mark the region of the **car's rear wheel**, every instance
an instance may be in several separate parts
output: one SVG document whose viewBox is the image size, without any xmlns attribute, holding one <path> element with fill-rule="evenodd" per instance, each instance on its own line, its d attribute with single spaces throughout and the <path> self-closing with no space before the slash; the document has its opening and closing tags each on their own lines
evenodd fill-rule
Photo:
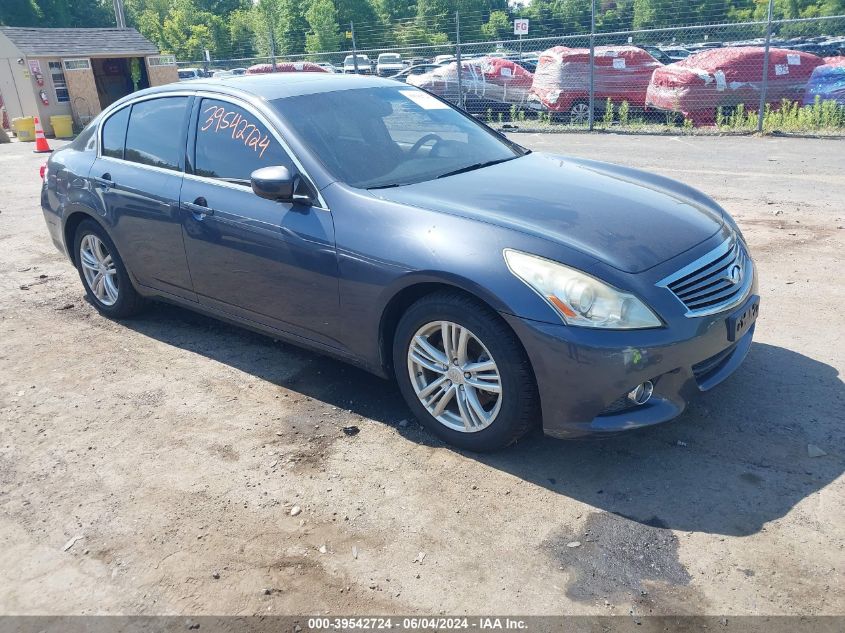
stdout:
<svg viewBox="0 0 845 633">
<path fill-rule="evenodd" d="M 538 399 L 536 385 L 529 361 L 517 338 L 497 314 L 475 299 L 458 292 L 441 292 L 424 297 L 408 309 L 399 322 L 394 340 L 393 358 L 396 377 L 403 395 L 416 416 L 424 426 L 445 441 L 460 448 L 479 451 L 492 450 L 513 443 L 526 433 L 538 419 Z"/>
<path fill-rule="evenodd" d="M 589 105 L 589 101 L 583 100 L 577 100 L 571 104 L 569 112 L 569 120 L 571 125 L 585 125 L 589 123 L 589 114 L 590 110 Z"/>
<path fill-rule="evenodd" d="M 103 228 L 93 220 L 84 220 L 77 228 L 74 243 L 74 253 L 81 280 L 91 303 L 102 314 L 111 318 L 124 318 L 136 314 L 143 306 L 143 300 L 132 285 L 125 267 L 113 242 Z"/>
</svg>

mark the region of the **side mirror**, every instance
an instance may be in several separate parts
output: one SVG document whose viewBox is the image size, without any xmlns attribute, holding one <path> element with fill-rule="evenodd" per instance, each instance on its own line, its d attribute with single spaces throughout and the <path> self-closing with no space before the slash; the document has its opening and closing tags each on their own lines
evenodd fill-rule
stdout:
<svg viewBox="0 0 845 633">
<path fill-rule="evenodd" d="M 271 166 L 256 170 L 251 173 L 250 183 L 253 191 L 257 196 L 274 201 L 310 206 L 314 204 L 314 194 L 311 187 L 307 181 L 298 175 L 291 175 L 290 171 L 284 166 Z"/>
<path fill-rule="evenodd" d="M 280 166 L 271 166 L 258 169 L 251 173 L 251 186 L 254 193 L 258 196 L 266 199 L 287 202 L 292 202 L 296 178 L 292 176 L 290 172 L 286 167 Z"/>
</svg>

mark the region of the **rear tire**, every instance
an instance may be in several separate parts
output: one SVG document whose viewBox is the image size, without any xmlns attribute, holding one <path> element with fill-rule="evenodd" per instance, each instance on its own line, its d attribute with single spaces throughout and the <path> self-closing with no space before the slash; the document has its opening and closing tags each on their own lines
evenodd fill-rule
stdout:
<svg viewBox="0 0 845 633">
<path fill-rule="evenodd" d="M 478 452 L 498 449 L 515 442 L 539 422 L 539 397 L 530 361 L 516 336 L 497 314 L 479 301 L 458 291 L 442 291 L 424 297 L 412 305 L 399 320 L 393 344 L 393 362 L 395 375 L 402 395 L 421 424 L 444 441 L 459 448 Z"/>
<path fill-rule="evenodd" d="M 89 300 L 99 313 L 113 319 L 127 318 L 140 312 L 144 305 L 144 300 L 133 287 L 126 268 L 113 242 L 102 226 L 93 220 L 87 219 L 81 222 L 76 231 L 74 242 L 74 259 L 84 288 Z"/>
<path fill-rule="evenodd" d="M 589 100 L 578 99 L 570 105 L 569 114 L 569 123 L 572 125 L 589 125 Z M 595 119 L 595 110 L 594 112 L 594 121 Z"/>
</svg>

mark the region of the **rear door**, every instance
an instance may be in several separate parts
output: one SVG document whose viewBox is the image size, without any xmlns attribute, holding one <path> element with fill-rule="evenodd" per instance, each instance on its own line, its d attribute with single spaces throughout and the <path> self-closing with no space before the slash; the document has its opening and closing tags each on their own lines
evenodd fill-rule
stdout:
<svg viewBox="0 0 845 633">
<path fill-rule="evenodd" d="M 276 165 L 286 166 L 292 174 L 302 172 L 282 142 L 259 111 L 248 104 L 226 97 L 215 98 L 205 97 L 195 105 L 188 139 L 190 160 L 181 195 L 185 245 L 194 287 L 200 302 L 216 310 L 295 334 L 334 347 L 338 315 L 338 278 L 333 219 L 328 209 L 317 206 L 283 203 L 260 198 L 251 191 L 249 175 L 258 168 Z"/>
<path fill-rule="evenodd" d="M 137 101 L 114 112 L 102 123 L 99 155 L 89 173 L 89 178 L 105 212 L 111 235 L 128 269 L 139 284 L 186 299 L 196 300 L 189 273 L 182 235 L 179 197 L 183 176 L 185 138 L 192 96 L 164 96 Z"/>
</svg>

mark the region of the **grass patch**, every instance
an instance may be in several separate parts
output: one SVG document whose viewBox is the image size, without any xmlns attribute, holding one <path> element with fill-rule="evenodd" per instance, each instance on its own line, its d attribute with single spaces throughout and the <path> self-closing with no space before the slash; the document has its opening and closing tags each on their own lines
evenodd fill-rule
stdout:
<svg viewBox="0 0 845 633">
<path fill-rule="evenodd" d="M 823 101 L 817 96 L 813 104 L 804 106 L 794 101 L 783 100 L 776 108 L 767 103 L 763 112 L 763 132 L 815 133 L 820 132 L 845 132 L 845 107 L 832 100 Z M 716 123 L 717 129 L 729 131 L 752 131 L 757 129 L 758 121 L 758 114 L 756 110 L 749 110 L 743 104 L 739 104 L 726 112 L 721 107 L 717 113 Z"/>
<path fill-rule="evenodd" d="M 692 119 L 682 117 L 678 113 L 647 114 L 638 109 L 633 110 L 627 101 L 615 104 L 608 98 L 602 112 L 597 112 L 594 125 L 601 130 L 638 133 L 692 135 L 720 133 L 737 134 L 748 134 L 756 131 L 758 122 L 757 110 L 748 108 L 743 103 L 732 107 L 719 107 L 716 113 L 715 125 L 696 127 Z M 787 133 L 832 135 L 845 134 L 845 107 L 832 100 L 823 101 L 817 97 L 812 105 L 801 106 L 798 102 L 785 100 L 775 106 L 766 104 L 763 115 L 763 132 L 768 133 Z M 569 123 L 568 118 L 549 112 L 540 112 L 512 105 L 507 113 L 496 113 L 489 109 L 478 117 L 493 125 L 502 125 L 507 121 L 520 127 L 542 130 L 583 130 L 587 125 Z"/>
</svg>

